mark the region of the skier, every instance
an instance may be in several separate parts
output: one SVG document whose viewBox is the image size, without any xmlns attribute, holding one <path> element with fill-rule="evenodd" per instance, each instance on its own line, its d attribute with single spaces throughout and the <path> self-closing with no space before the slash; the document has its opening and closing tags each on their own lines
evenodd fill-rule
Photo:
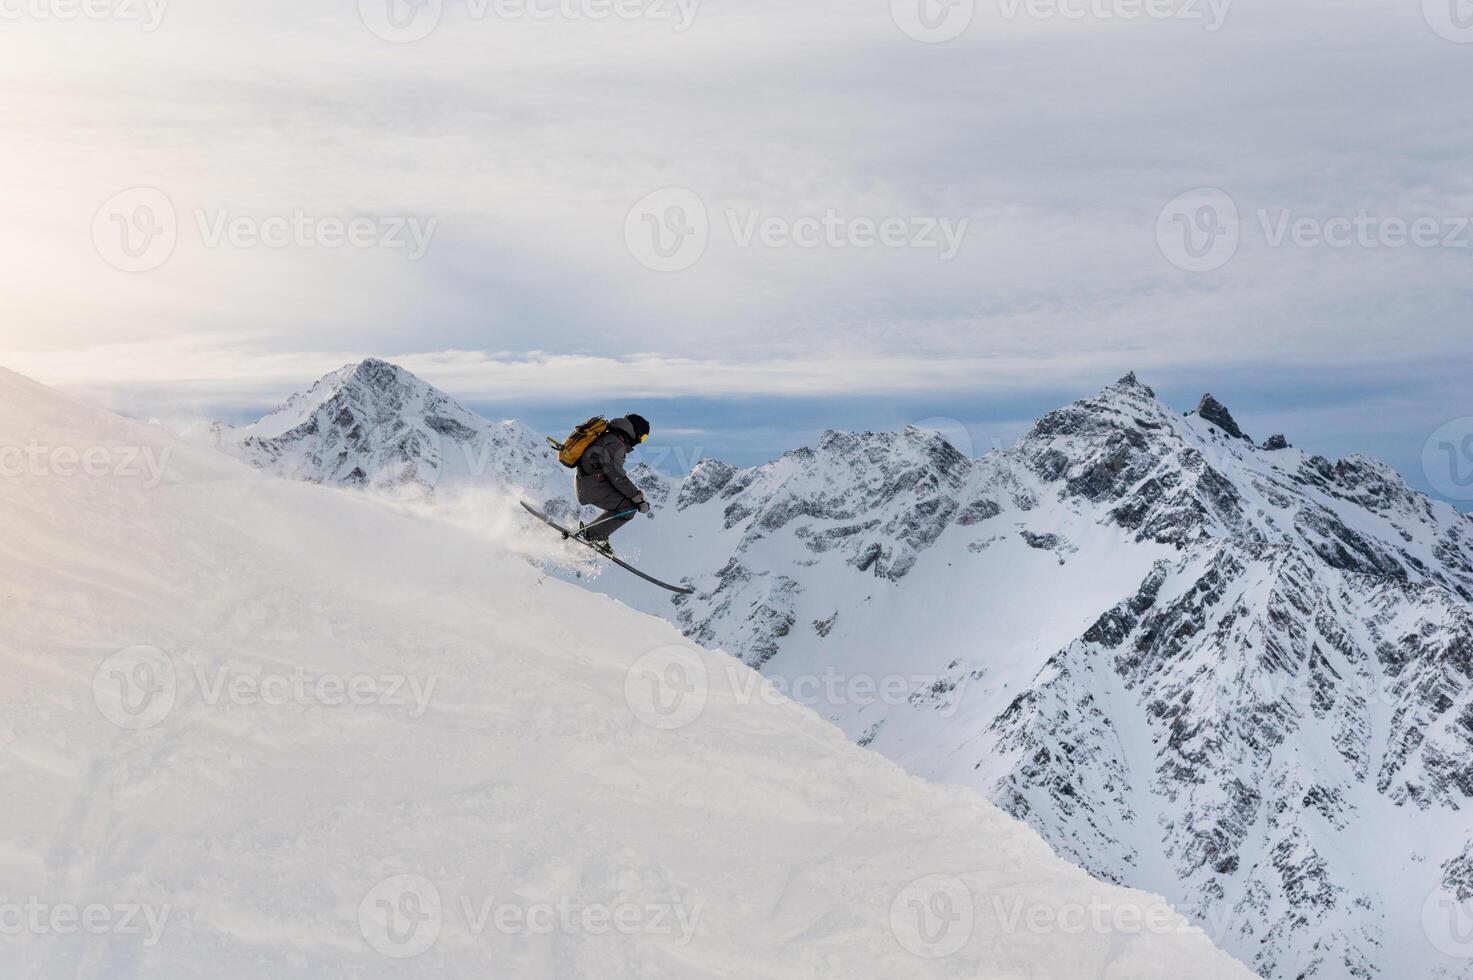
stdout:
<svg viewBox="0 0 1473 980">
<path fill-rule="evenodd" d="M 626 473 L 624 465 L 626 454 L 648 438 L 651 426 L 641 415 L 632 414 L 611 420 L 603 433 L 585 449 L 577 465 L 575 484 L 578 503 L 603 508 L 604 512 L 598 519 L 585 526 L 581 533 L 585 540 L 605 554 L 614 556 L 608 537 L 634 517 L 634 513 L 649 514 L 651 509 L 642 492 Z"/>
</svg>

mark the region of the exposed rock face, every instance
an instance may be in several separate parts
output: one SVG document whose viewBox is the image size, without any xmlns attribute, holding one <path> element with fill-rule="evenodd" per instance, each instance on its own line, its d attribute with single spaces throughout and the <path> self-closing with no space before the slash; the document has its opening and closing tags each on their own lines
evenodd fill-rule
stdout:
<svg viewBox="0 0 1473 980">
<path fill-rule="evenodd" d="M 1195 412 L 1198 416 L 1215 425 L 1228 435 L 1234 438 L 1243 439 L 1251 441 L 1247 435 L 1243 433 L 1227 408 L 1209 393 L 1203 396 Z"/>
<path fill-rule="evenodd" d="M 705 503 L 725 488 L 736 472 L 735 468 L 718 460 L 703 459 L 696 464 L 687 478 L 682 482 L 676 507 L 680 509 L 694 505 Z"/>
<path fill-rule="evenodd" d="M 1276 434 L 1269 437 L 1264 443 L 1261 448 L 1267 451 L 1276 451 L 1291 448 L 1291 446 L 1283 434 Z"/>
</svg>

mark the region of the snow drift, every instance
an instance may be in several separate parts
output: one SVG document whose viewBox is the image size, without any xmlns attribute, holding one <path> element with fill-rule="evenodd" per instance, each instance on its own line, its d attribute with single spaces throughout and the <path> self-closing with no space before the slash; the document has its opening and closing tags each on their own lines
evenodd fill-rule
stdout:
<svg viewBox="0 0 1473 980">
<path fill-rule="evenodd" d="M 340 491 L 265 477 L 236 461 L 64 398 L 9 372 L 0 375 L 0 770 L 9 793 L 0 817 L 0 956 L 8 976 L 35 977 L 751 977 L 1241 978 L 1250 975 L 1150 896 L 1101 883 L 1054 856 L 1042 839 L 968 790 L 928 785 L 855 745 L 809 710 L 773 695 L 759 676 L 725 655 L 693 648 L 671 625 L 553 579 L 490 542 Z"/>
</svg>

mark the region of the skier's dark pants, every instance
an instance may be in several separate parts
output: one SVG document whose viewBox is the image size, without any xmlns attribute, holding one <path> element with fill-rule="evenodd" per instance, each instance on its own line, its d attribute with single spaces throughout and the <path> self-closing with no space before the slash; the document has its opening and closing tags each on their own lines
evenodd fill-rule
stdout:
<svg viewBox="0 0 1473 980">
<path fill-rule="evenodd" d="M 611 497 L 591 502 L 596 506 L 607 508 L 595 521 L 588 522 L 589 528 L 583 535 L 586 540 L 595 541 L 604 541 L 613 533 L 637 515 L 637 507 L 633 502 L 614 491 L 610 490 Z M 620 502 L 612 503 L 612 498 L 616 498 Z M 624 516 L 613 517 L 621 512 Z"/>
</svg>

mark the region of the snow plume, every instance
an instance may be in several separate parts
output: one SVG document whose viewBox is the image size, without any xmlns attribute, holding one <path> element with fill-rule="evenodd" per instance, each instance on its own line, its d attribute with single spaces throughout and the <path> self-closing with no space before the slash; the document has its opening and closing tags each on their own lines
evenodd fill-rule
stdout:
<svg viewBox="0 0 1473 980">
<path fill-rule="evenodd" d="M 465 532 L 507 554 L 521 557 L 547 572 L 563 572 L 575 578 L 588 580 L 598 577 L 603 567 L 588 549 L 562 540 L 555 530 L 531 518 L 519 504 L 536 499 L 537 489 L 509 484 L 481 484 L 468 482 L 451 484 L 415 500 L 399 500 L 391 493 L 369 493 L 391 509 L 426 520 L 440 522 Z M 569 509 L 562 517 L 576 525 L 579 519 L 577 513 Z"/>
</svg>

